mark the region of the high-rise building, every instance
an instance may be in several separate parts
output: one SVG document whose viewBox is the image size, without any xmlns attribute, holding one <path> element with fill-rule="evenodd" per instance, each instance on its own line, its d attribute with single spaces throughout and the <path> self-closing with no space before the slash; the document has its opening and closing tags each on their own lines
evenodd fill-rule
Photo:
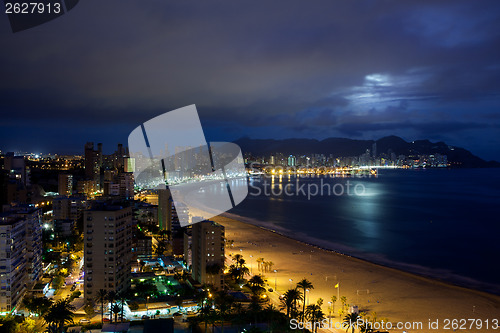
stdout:
<svg viewBox="0 0 500 333">
<path fill-rule="evenodd" d="M 27 262 L 26 257 L 26 222 L 23 218 L 9 214 L 5 215 L 3 213 L 0 217 L 0 233 L 2 236 L 0 244 L 0 260 L 2 264 L 0 268 L 0 312 L 3 314 L 9 313 L 14 310 L 20 303 L 26 291 L 27 276 L 26 271 Z"/>
<path fill-rule="evenodd" d="M 188 228 L 184 228 L 184 256 L 184 260 L 187 266 L 188 267 L 192 267 L 192 227 L 186 227 Z"/>
<path fill-rule="evenodd" d="M 127 172 L 135 172 L 135 158 L 130 158 L 126 157 L 128 158 L 124 158 L 124 171 Z"/>
<path fill-rule="evenodd" d="M 24 156 L 15 156 L 13 152 L 8 152 L 4 158 L 4 169 L 9 171 L 11 178 L 15 179 L 21 183 L 25 186 L 29 185 L 29 172 L 27 169 L 25 160 Z"/>
<path fill-rule="evenodd" d="M 173 203 L 171 195 L 169 189 L 163 190 L 158 190 L 158 218 L 159 226 L 160 230 L 167 230 L 171 231 L 172 227 L 172 215 L 173 211 L 172 209 Z"/>
<path fill-rule="evenodd" d="M 137 237 L 137 250 L 136 252 L 138 257 L 151 257 L 153 253 L 152 237 L 150 236 L 141 235 Z"/>
<path fill-rule="evenodd" d="M 53 214 L 54 220 L 71 220 L 75 222 L 82 216 L 83 212 L 87 207 L 87 202 L 85 198 L 81 196 L 76 196 L 66 197 L 60 196 L 53 199 Z"/>
<path fill-rule="evenodd" d="M 203 284 L 211 285 L 216 289 L 221 289 L 223 285 L 223 277 L 222 273 L 224 266 L 225 259 L 224 248 L 224 226 L 211 221 L 203 221 L 192 225 L 192 278 Z"/>
<path fill-rule="evenodd" d="M 42 276 L 42 257 L 43 253 L 42 236 L 42 208 L 37 208 L 33 205 L 19 205 L 21 206 L 12 207 L 10 213 L 15 216 L 22 218 L 26 223 L 26 251 L 28 281 L 27 284 L 30 289 Z"/>
<path fill-rule="evenodd" d="M 72 194 L 73 186 L 73 176 L 70 174 L 59 174 L 58 189 L 59 195 L 65 196 L 69 196 Z"/>
<path fill-rule="evenodd" d="M 97 191 L 97 186 L 95 180 L 82 180 L 77 182 L 77 193 L 82 194 L 83 194 L 88 197 L 90 197 L 94 195 Z"/>
<path fill-rule="evenodd" d="M 8 204 L 8 192 L 9 176 L 9 172 L 5 170 L 0 170 L 0 211 L 2 210 L 2 206 Z"/>
<path fill-rule="evenodd" d="M 296 157 L 292 155 L 291 154 L 288 158 L 288 166 L 292 166 L 292 167 L 296 166 Z"/>
<path fill-rule="evenodd" d="M 85 146 L 85 176 L 86 180 L 95 181 L 96 186 L 99 187 L 100 181 L 100 171 L 102 164 L 102 145 L 100 142 L 98 145 L 98 150 L 94 150 L 94 142 L 87 142 Z"/>
<path fill-rule="evenodd" d="M 134 178 L 133 173 L 129 173 L 121 172 L 118 177 L 119 181 L 120 195 L 123 199 L 133 199 L 134 197 Z"/>
<path fill-rule="evenodd" d="M 84 258 L 85 280 L 84 289 L 85 299 L 89 301 L 95 299 L 98 290 L 103 289 L 107 291 L 122 292 L 130 287 L 131 271 L 131 267 L 133 215 L 131 207 L 127 207 L 127 202 L 119 203 L 111 201 L 101 202 L 94 202 L 90 210 L 85 211 L 84 220 Z"/>
<path fill-rule="evenodd" d="M 0 299 L 0 314 L 10 313 L 17 308 L 27 289 L 32 288 L 41 277 L 42 271 L 41 210 L 32 205 L 21 205 L 23 206 L 12 207 L 10 211 L 0 214 Z"/>
</svg>

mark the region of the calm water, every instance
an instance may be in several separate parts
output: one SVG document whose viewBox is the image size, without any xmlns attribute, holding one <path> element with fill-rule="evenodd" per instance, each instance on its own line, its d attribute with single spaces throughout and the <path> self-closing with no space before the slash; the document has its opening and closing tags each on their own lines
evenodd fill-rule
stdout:
<svg viewBox="0 0 500 333">
<path fill-rule="evenodd" d="M 328 177 L 300 178 L 284 176 L 280 182 L 278 177 L 257 179 L 251 180 L 250 193 L 246 200 L 230 212 L 236 218 L 273 229 L 289 236 L 328 248 L 387 265 L 401 268 L 414 272 L 447 280 L 455 283 L 500 294 L 500 269 L 498 265 L 500 250 L 500 220 L 499 216 L 500 200 L 500 169 L 463 169 L 443 170 L 433 169 L 429 170 L 380 170 L 378 177 L 341 179 Z M 313 186 L 322 184 L 337 185 L 336 192 L 340 193 L 342 184 L 345 192 L 348 180 L 351 194 L 356 183 L 359 194 L 364 186 L 365 190 L 362 195 L 325 195 L 328 185 L 324 185 L 324 195 L 309 198 L 297 189 L 303 184 L 306 191 L 309 184 Z M 284 194 L 285 186 L 288 191 L 292 196 Z M 273 187 L 274 194 L 267 195 L 264 190 L 270 193 Z"/>
</svg>

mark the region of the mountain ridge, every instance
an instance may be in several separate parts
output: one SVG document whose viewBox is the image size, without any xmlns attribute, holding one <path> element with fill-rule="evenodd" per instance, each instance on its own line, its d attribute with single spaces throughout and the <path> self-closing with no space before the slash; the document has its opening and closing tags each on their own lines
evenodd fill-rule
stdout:
<svg viewBox="0 0 500 333">
<path fill-rule="evenodd" d="M 257 155 L 267 155 L 275 153 L 279 153 L 295 155 L 318 154 L 331 154 L 337 157 L 358 156 L 366 152 L 367 149 L 371 149 L 376 142 L 377 155 L 395 153 L 396 156 L 401 155 L 411 156 L 414 155 L 425 155 L 438 154 L 447 155 L 448 159 L 452 167 L 466 167 L 470 168 L 485 167 L 500 167 L 500 163 L 496 161 L 485 161 L 464 148 L 448 145 L 444 141 L 432 142 L 426 139 L 409 142 L 395 135 L 391 135 L 375 140 L 362 140 L 334 137 L 321 140 L 313 139 L 300 139 L 296 138 L 284 139 L 252 139 L 248 137 L 243 137 L 233 141 L 241 147 L 243 153 L 251 153 Z"/>
</svg>

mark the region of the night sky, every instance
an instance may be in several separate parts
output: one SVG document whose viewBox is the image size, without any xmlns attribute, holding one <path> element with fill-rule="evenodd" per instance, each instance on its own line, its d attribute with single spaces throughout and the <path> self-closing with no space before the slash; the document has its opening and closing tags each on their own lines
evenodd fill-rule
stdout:
<svg viewBox="0 0 500 333">
<path fill-rule="evenodd" d="M 464 147 L 483 158 L 500 160 L 500 1 L 490 1 L 225 1 L 103 0 L 84 0 L 72 10 L 58 19 L 32 29 L 12 34 L 6 14 L 0 14 L 0 149 L 61 153 L 82 153 L 85 141 L 103 142 L 105 152 L 112 152 L 118 142 L 126 143 L 129 132 L 146 120 L 170 110 L 196 103 L 208 140 L 233 140 L 243 136 L 254 138 L 310 138 L 345 137 L 359 139 L 374 139 L 393 134 L 408 140 L 427 139 Z"/>
</svg>

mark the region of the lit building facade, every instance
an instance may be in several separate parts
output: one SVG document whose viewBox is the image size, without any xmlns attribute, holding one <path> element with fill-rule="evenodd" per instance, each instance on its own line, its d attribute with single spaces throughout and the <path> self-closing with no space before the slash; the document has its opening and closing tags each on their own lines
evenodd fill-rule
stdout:
<svg viewBox="0 0 500 333">
<path fill-rule="evenodd" d="M 223 285 L 223 276 L 222 272 L 224 268 L 225 257 L 224 246 L 224 226 L 211 221 L 204 221 L 192 225 L 191 249 L 192 263 L 192 278 L 203 284 L 210 285 L 217 289 L 221 289 Z"/>
<path fill-rule="evenodd" d="M 131 274 L 133 214 L 131 207 L 126 207 L 124 203 L 109 202 L 95 202 L 90 210 L 85 211 L 84 220 L 84 258 L 85 280 L 84 289 L 85 299 L 89 301 L 95 299 L 98 290 L 103 289 L 107 291 L 122 292 L 130 287 Z"/>
</svg>

